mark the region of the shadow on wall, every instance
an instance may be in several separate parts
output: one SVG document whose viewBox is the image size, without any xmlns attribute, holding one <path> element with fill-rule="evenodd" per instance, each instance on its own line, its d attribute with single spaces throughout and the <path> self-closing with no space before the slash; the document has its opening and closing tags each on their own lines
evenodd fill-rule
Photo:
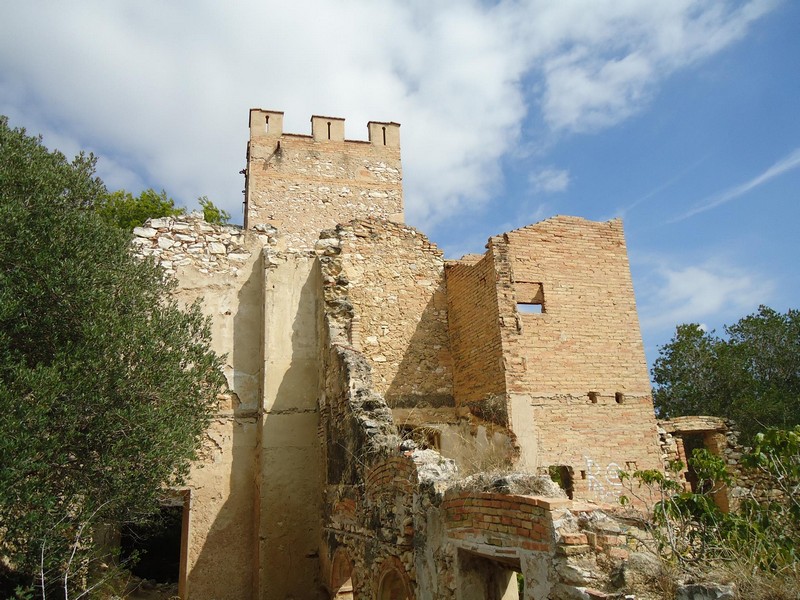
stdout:
<svg viewBox="0 0 800 600">
<path fill-rule="evenodd" d="M 457 410 L 453 390 L 453 365 L 446 319 L 446 303 L 442 286 L 430 299 L 421 316 L 397 371 L 386 392 L 385 399 L 403 436 L 414 440 L 418 447 L 436 449 L 445 457 L 454 459 L 462 476 L 482 471 L 509 468 L 518 455 L 513 435 L 505 425 L 507 418 L 505 398 L 499 395 L 468 404 L 469 412 Z"/>
<path fill-rule="evenodd" d="M 257 562 L 250 568 L 243 560 L 253 560 L 258 533 L 254 512 L 257 495 L 254 458 L 257 446 L 258 410 L 262 358 L 263 304 L 263 258 L 253 261 L 252 270 L 237 292 L 237 309 L 233 316 L 232 349 L 229 360 L 233 370 L 233 398 L 231 406 L 221 409 L 208 434 L 213 455 L 205 458 L 203 466 L 192 476 L 194 485 L 190 526 L 190 554 L 194 544 L 201 546 L 188 576 L 188 595 L 197 598 L 249 598 L 253 596 L 253 573 L 257 573 Z"/>
<path fill-rule="evenodd" d="M 422 313 L 401 360 L 396 374 L 386 390 L 384 397 L 391 408 L 428 408 L 455 407 L 453 392 L 453 365 L 448 338 L 444 281 L 431 297 Z"/>
<path fill-rule="evenodd" d="M 319 264 L 315 258 L 301 255 L 288 255 L 287 260 L 268 272 L 265 285 L 265 340 L 264 415 L 257 476 L 260 492 L 259 552 L 261 579 L 258 598 L 314 598 L 319 590 L 319 552 L 322 498 L 318 431 L 319 423 L 318 399 L 319 387 L 319 312 L 321 308 L 321 281 Z"/>
</svg>

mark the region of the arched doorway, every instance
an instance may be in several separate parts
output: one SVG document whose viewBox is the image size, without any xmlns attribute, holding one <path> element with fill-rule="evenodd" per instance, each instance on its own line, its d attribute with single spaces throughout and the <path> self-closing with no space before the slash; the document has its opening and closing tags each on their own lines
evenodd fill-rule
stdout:
<svg viewBox="0 0 800 600">
<path fill-rule="evenodd" d="M 396 568 L 392 567 L 385 571 L 381 578 L 379 586 L 378 600 L 411 600 L 412 597 L 410 593 L 408 582 L 406 575 Z"/>
</svg>

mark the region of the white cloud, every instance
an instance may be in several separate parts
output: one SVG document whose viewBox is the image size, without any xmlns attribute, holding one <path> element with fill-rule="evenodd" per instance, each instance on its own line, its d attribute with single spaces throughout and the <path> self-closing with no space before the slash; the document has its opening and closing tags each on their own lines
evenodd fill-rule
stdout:
<svg viewBox="0 0 800 600">
<path fill-rule="evenodd" d="M 774 287 L 773 283 L 758 274 L 752 274 L 718 260 L 714 260 L 694 265 L 674 266 L 664 261 L 655 261 L 651 266 L 648 278 L 642 282 L 643 289 L 637 289 L 642 330 L 655 331 L 674 328 L 677 324 L 690 323 L 723 322 L 738 318 L 762 303 L 766 304 Z"/>
<path fill-rule="evenodd" d="M 570 179 L 569 172 L 565 170 L 549 167 L 541 170 L 531 175 L 529 180 L 534 192 L 552 193 L 565 191 L 569 185 Z"/>
<path fill-rule="evenodd" d="M 798 148 L 774 164 L 757 176 L 746 182 L 708 198 L 692 209 L 669 222 L 676 222 L 681 221 L 729 202 L 743 195 L 785 173 L 800 167 L 800 148 Z"/>
<path fill-rule="evenodd" d="M 499 182 L 501 158 L 516 148 L 523 119 L 532 115 L 555 131 L 590 131 L 610 126 L 641 109 L 663 78 L 720 50 L 745 34 L 750 24 L 775 4 L 770 0 L 673 0 L 669 2 L 642 2 L 631 0 L 505 0 L 490 6 L 475 0 L 388 0 L 384 2 L 301 0 L 279 3 L 251 0 L 228 4 L 182 0 L 163 3 L 89 0 L 79 3 L 18 2 L 5 6 L 0 27 L 0 106 L 29 126 L 70 147 L 83 147 L 110 157 L 99 164 L 111 183 L 162 187 L 185 202 L 205 193 L 235 215 L 240 215 L 247 110 L 254 105 L 286 111 L 286 131 L 307 133 L 310 114 L 332 114 L 347 117 L 348 137 L 364 138 L 368 119 L 401 121 L 408 220 L 426 228 L 462 210 L 473 210 L 485 202 Z"/>
</svg>

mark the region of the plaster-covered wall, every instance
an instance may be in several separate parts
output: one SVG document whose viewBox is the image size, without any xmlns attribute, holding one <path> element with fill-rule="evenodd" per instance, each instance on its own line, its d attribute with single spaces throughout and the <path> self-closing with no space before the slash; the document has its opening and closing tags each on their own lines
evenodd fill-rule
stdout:
<svg viewBox="0 0 800 600">
<path fill-rule="evenodd" d="M 212 348 L 226 359 L 224 369 L 230 391 L 221 395 L 217 414 L 205 436 L 198 461 L 193 465 L 189 479 L 190 507 L 185 571 L 188 576 L 182 587 L 189 596 L 196 598 L 248 598 L 252 596 L 257 533 L 254 510 L 256 504 L 255 459 L 259 435 L 258 416 L 260 397 L 263 315 L 263 271 L 262 248 L 274 245 L 274 237 L 268 232 L 243 232 L 240 228 L 211 226 L 198 213 L 176 218 L 153 219 L 134 231 L 133 249 L 138 255 L 151 257 L 178 279 L 177 298 L 187 304 L 201 299 L 203 312 L 211 318 Z"/>
<path fill-rule="evenodd" d="M 319 268 L 313 255 L 291 253 L 269 253 L 265 258 L 263 309 L 263 405 L 260 414 L 260 434 L 257 454 L 258 524 L 258 598 L 266 600 L 282 600 L 289 597 L 314 598 L 320 585 L 318 551 L 321 521 L 320 510 L 322 491 L 318 432 L 319 416 L 317 401 L 318 384 L 320 287 Z"/>
</svg>

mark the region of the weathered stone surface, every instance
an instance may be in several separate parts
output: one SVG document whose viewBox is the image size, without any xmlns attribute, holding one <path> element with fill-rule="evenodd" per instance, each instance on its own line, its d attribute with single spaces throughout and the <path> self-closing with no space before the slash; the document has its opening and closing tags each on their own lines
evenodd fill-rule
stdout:
<svg viewBox="0 0 800 600">
<path fill-rule="evenodd" d="M 676 587 L 675 596 L 676 600 L 735 600 L 735 586 L 715 583 L 705 583 L 703 584 L 689 584 L 679 585 Z"/>
<path fill-rule="evenodd" d="M 145 227 L 135 228 L 133 241 L 137 255 L 155 257 L 168 273 L 174 274 L 176 269 L 192 266 L 205 275 L 236 273 L 252 256 L 250 251 L 244 245 L 249 245 L 240 229 L 234 226 L 219 226 L 205 223 L 202 213 L 196 212 L 181 217 L 182 222 L 170 217 L 148 220 Z M 264 228 L 262 245 L 269 247 L 275 244 L 276 233 L 274 229 Z M 225 242 L 219 240 L 230 240 Z"/>
<path fill-rule="evenodd" d="M 146 227 L 134 227 L 133 234 L 138 237 L 147 238 L 151 238 L 155 237 L 158 232 L 155 228 L 144 226 Z"/>
<path fill-rule="evenodd" d="M 490 239 L 486 254 L 450 261 L 420 232 L 403 224 L 398 124 L 370 123 L 371 142 L 344 141 L 344 120 L 314 116 L 311 137 L 282 133 L 282 112 L 253 110 L 246 174 L 247 230 L 207 224 L 200 214 L 152 220 L 134 236 L 134 252 L 152 257 L 178 278 L 181 302 L 204 298 L 217 350 L 227 355 L 225 370 L 229 385 L 191 476 L 185 598 L 394 597 L 440 600 L 481 600 L 488 597 L 516 597 L 514 570 L 526 574 L 526 598 L 619 598 L 614 583 L 633 583 L 637 556 L 631 555 L 632 526 L 600 510 L 595 502 L 614 502 L 621 489 L 620 469 L 657 468 L 671 451 L 658 444 L 672 434 L 654 422 L 621 225 L 561 216 Z M 540 315 L 522 313 L 520 303 L 544 305 Z"/>
</svg>

